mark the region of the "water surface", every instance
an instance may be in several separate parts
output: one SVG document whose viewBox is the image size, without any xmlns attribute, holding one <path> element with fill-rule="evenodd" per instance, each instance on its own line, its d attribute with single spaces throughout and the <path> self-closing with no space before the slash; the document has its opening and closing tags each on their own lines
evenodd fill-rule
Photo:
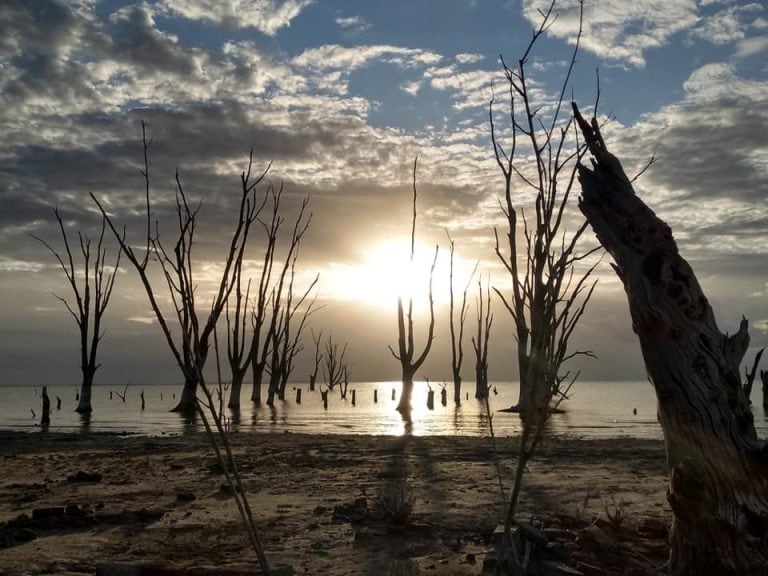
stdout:
<svg viewBox="0 0 768 576">
<path fill-rule="evenodd" d="M 236 414 L 224 409 L 230 426 L 243 431 L 343 434 L 387 434 L 487 436 L 489 432 L 487 411 L 484 402 L 473 399 L 474 382 L 465 382 L 461 407 L 452 404 L 452 383 L 447 386 L 447 404 L 441 405 L 441 384 L 430 384 L 435 392 L 434 410 L 427 410 L 428 385 L 418 381 L 414 388 L 412 422 L 405 422 L 395 409 L 401 386 L 396 382 L 364 382 L 350 384 L 347 400 L 342 400 L 338 389 L 329 392 L 328 410 L 324 410 L 319 391 L 310 392 L 306 383 L 289 385 L 285 402 L 277 401 L 274 407 L 252 405 L 250 401 L 251 386 L 244 385 L 241 410 Z M 119 432 L 157 436 L 178 434 L 203 429 L 200 422 L 186 420 L 171 411 L 181 390 L 181 385 L 128 386 L 122 401 L 124 387 L 95 386 L 93 392 L 93 415 L 85 422 L 75 411 L 76 386 L 49 386 L 48 390 L 52 406 L 50 430 L 64 432 L 81 430 Z M 656 397 L 648 382 L 576 382 L 569 399 L 561 405 L 567 412 L 552 416 L 551 429 L 554 434 L 589 438 L 614 437 L 662 438 L 661 429 L 656 418 Z M 0 429 L 37 430 L 41 403 L 39 386 L 1 386 L 0 391 Z M 517 382 L 495 382 L 489 400 L 495 435 L 500 436 L 515 435 L 520 428 L 518 415 L 496 412 L 515 403 L 518 391 Z M 758 398 L 760 391 L 755 389 L 753 393 L 755 424 L 761 437 L 768 436 L 766 418 Z M 297 387 L 302 389 L 302 404 L 295 403 Z M 144 390 L 145 410 L 141 409 L 140 393 Z M 356 401 L 354 406 L 350 398 L 354 388 Z M 61 398 L 61 409 L 56 409 L 57 397 Z M 374 404 L 374 391 L 377 391 L 378 402 Z"/>
</svg>

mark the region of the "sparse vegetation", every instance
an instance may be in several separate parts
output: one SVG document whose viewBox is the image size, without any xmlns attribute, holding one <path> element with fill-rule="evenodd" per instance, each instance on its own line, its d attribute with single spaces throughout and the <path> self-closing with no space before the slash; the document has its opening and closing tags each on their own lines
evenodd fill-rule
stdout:
<svg viewBox="0 0 768 576">
<path fill-rule="evenodd" d="M 406 482 L 398 482 L 396 483 L 390 483 L 385 486 L 375 500 L 376 508 L 384 519 L 398 526 L 405 526 L 409 524 L 414 510 L 416 499 L 412 491 Z"/>
</svg>

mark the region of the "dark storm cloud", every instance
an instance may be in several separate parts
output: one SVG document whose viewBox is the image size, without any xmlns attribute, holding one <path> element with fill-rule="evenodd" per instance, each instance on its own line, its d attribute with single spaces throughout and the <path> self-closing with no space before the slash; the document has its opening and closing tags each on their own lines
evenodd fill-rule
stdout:
<svg viewBox="0 0 768 576">
<path fill-rule="evenodd" d="M 159 31 L 156 27 L 147 6 L 129 6 L 110 17 L 111 25 L 108 31 L 110 35 L 110 52 L 115 58 L 135 65 L 145 72 L 150 71 L 170 72 L 176 75 L 190 77 L 195 75 L 196 67 L 190 52 Z"/>
<path fill-rule="evenodd" d="M 90 98 L 89 89 L 78 81 L 82 71 L 79 63 L 66 57 L 66 50 L 77 42 L 77 38 L 86 31 L 87 24 L 64 4 L 45 0 L 19 1 L 12 0 L 0 8 L 0 64 L 6 63 L 5 82 L 0 81 L 4 101 L 21 102 L 33 96 L 68 98 Z"/>
<path fill-rule="evenodd" d="M 768 98 L 756 100 L 722 98 L 710 101 L 698 106 L 680 107 L 676 123 L 666 130 L 656 144 L 655 153 L 668 167 L 655 173 L 655 179 L 679 192 L 679 197 L 701 199 L 722 198 L 749 203 L 762 202 L 768 195 L 768 181 L 763 163 L 755 161 L 754 153 L 765 149 L 768 144 Z"/>
</svg>

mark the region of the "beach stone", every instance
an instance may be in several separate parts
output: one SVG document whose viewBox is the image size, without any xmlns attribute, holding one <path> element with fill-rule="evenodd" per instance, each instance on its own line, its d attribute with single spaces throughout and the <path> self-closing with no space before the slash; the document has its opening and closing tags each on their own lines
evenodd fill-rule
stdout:
<svg viewBox="0 0 768 576">
<path fill-rule="evenodd" d="M 85 483 L 100 483 L 103 477 L 101 473 L 91 473 L 80 470 L 76 473 L 67 477 L 67 481 L 74 483 L 80 482 Z"/>
<path fill-rule="evenodd" d="M 191 502 L 196 500 L 196 496 L 193 492 L 186 490 L 178 490 L 176 493 L 176 500 L 179 502 Z"/>
<path fill-rule="evenodd" d="M 581 531 L 577 537 L 577 541 L 583 549 L 608 552 L 616 552 L 617 548 L 616 544 L 606 533 L 602 528 L 595 524 L 589 526 Z"/>
<path fill-rule="evenodd" d="M 544 545 L 548 544 L 548 538 L 546 533 L 541 529 L 530 524 L 524 523 L 518 523 L 514 526 L 517 528 L 520 535 L 523 539 L 537 544 Z"/>
<path fill-rule="evenodd" d="M 6 526 L 0 526 L 0 549 L 7 548 L 29 542 L 37 538 L 37 534 L 31 530 L 22 527 Z"/>
<path fill-rule="evenodd" d="M 359 497 L 350 504 L 342 504 L 334 506 L 332 517 L 332 523 L 343 523 L 348 522 L 353 523 L 360 522 L 366 518 L 368 511 L 367 498 L 363 497 Z"/>
</svg>

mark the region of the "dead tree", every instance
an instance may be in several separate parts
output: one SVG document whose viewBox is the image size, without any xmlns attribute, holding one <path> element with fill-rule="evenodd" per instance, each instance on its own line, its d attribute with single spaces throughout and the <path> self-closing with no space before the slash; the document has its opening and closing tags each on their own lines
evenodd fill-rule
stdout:
<svg viewBox="0 0 768 576">
<path fill-rule="evenodd" d="M 346 341 L 340 349 L 339 344 L 333 341 L 333 336 L 329 334 L 325 347 L 323 372 L 325 383 L 328 389 L 332 390 L 343 382 L 346 368 L 345 357 L 347 345 Z"/>
<path fill-rule="evenodd" d="M 488 354 L 490 335 L 493 322 L 493 315 L 491 311 L 490 278 L 484 294 L 481 280 L 478 281 L 478 296 L 476 302 L 477 317 L 476 322 L 476 334 L 470 339 L 475 353 L 475 370 L 476 378 L 475 399 L 487 399 L 489 390 L 488 377 Z"/>
<path fill-rule="evenodd" d="M 282 267 L 275 271 L 276 255 L 280 230 L 285 218 L 279 214 L 283 189 L 282 185 L 276 190 L 272 189 L 272 213 L 269 223 L 261 222 L 267 234 L 267 247 L 261 273 L 259 288 L 253 307 L 252 321 L 253 335 L 251 344 L 253 383 L 252 402 L 260 404 L 262 379 L 265 371 L 269 368 L 270 377 L 267 394 L 267 405 L 273 405 L 275 396 L 280 389 L 280 349 L 285 319 L 284 307 L 284 295 L 286 288 L 286 279 L 290 270 L 302 238 L 310 224 L 312 216 L 305 216 L 310 197 L 304 198 L 294 223 Z"/>
<path fill-rule="evenodd" d="M 242 384 L 249 367 L 251 359 L 251 347 L 246 348 L 249 330 L 247 324 L 249 317 L 249 303 L 251 282 L 249 279 L 244 294 L 242 290 L 242 259 L 237 264 L 239 271 L 234 289 L 225 306 L 225 317 L 227 328 L 227 358 L 230 366 L 232 378 L 228 403 L 228 408 L 234 410 L 239 409 Z M 232 310 L 230 313 L 230 302 L 233 298 Z"/>
<path fill-rule="evenodd" d="M 128 241 L 124 232 L 120 233 L 101 203 L 92 193 L 91 196 L 109 225 L 123 252 L 138 274 L 167 343 L 184 377 L 184 386 L 179 402 L 173 410 L 186 414 L 194 414 L 197 409 L 197 390 L 208 355 L 211 337 L 229 296 L 237 284 L 238 272 L 236 262 L 242 259 L 251 225 L 255 222 L 262 202 L 257 201 L 258 186 L 266 176 L 269 167 L 256 178 L 252 179 L 253 150 L 250 155 L 247 170 L 241 174 L 239 206 L 227 253 L 223 260 L 223 269 L 206 318 L 199 317 L 195 289 L 193 249 L 200 205 L 193 207 L 189 202 L 177 170 L 175 177 L 176 186 L 175 201 L 177 233 L 171 249 L 161 238 L 159 223 L 155 222 L 153 231 L 150 193 L 149 154 L 150 143 L 146 135 L 146 125 L 142 123 L 144 162 L 143 174 L 145 185 L 146 233 L 144 246 L 140 247 Z M 152 260 L 159 265 L 173 309 L 170 314 L 162 309 L 150 276 L 149 264 Z M 177 326 L 176 332 L 171 328 L 171 321 Z"/>
<path fill-rule="evenodd" d="M 50 399 L 47 392 L 47 387 L 43 385 L 41 399 L 42 397 L 42 406 L 41 419 L 40 423 L 42 428 L 47 428 L 50 424 Z M 34 410 L 33 415 L 34 417 Z"/>
<path fill-rule="evenodd" d="M 351 373 L 349 369 L 348 365 L 344 364 L 342 368 L 342 378 L 340 384 L 340 396 L 342 400 L 346 400 L 348 392 L 350 381 Z M 355 392 L 353 389 L 352 394 L 352 401 L 353 407 L 355 404 Z"/>
<path fill-rule="evenodd" d="M 570 349 L 570 339 L 586 308 L 596 284 L 591 278 L 596 264 L 584 266 L 584 261 L 600 248 L 581 252 L 580 245 L 587 225 L 584 220 L 567 229 L 570 202 L 579 161 L 587 149 L 579 143 L 578 129 L 570 116 L 564 118 L 563 106 L 580 43 L 583 6 L 580 0 L 579 27 L 557 100 L 544 107 L 533 101 L 527 66 L 538 41 L 554 20 L 553 12 L 556 0 L 552 0 L 547 9 L 540 11 L 541 20 L 523 54 L 513 68 L 501 60 L 507 83 L 510 139 L 503 143 L 497 135 L 492 98 L 489 108 L 491 138 L 496 161 L 505 181 L 502 208 L 507 224 L 505 249 L 495 229 L 495 251 L 511 279 L 511 293 L 493 288 L 514 322 L 520 390 L 517 404 L 505 411 L 519 412 L 522 423 L 513 488 L 508 500 L 499 565 L 508 575 L 525 573 L 525 554 L 511 539 L 511 526 L 517 522 L 516 513 L 525 470 L 543 436 L 549 416 L 578 376 L 564 370 L 564 366 L 572 357 L 592 352 Z M 533 197 L 533 206 L 524 210 L 524 200 Z M 501 481 L 501 495 L 506 499 Z"/>
<path fill-rule="evenodd" d="M 304 349 L 302 338 L 303 333 L 312 314 L 319 309 L 317 305 L 317 296 L 309 297 L 319 281 L 319 273 L 304 291 L 297 299 L 294 293 L 295 275 L 295 267 L 298 254 L 298 250 L 294 250 L 290 268 L 290 277 L 286 291 L 285 301 L 282 307 L 281 318 L 279 325 L 279 335 L 273 338 L 273 351 L 278 351 L 273 357 L 270 367 L 270 377 L 276 381 L 278 398 L 284 401 L 286 387 L 294 368 L 295 359 Z"/>
<path fill-rule="evenodd" d="M 43 239 L 35 235 L 31 235 L 51 252 L 57 260 L 71 288 L 75 298 L 75 310 L 66 299 L 54 294 L 56 298 L 62 302 L 78 326 L 80 338 L 80 364 L 82 375 L 81 391 L 76 411 L 80 413 L 91 413 L 92 386 L 95 374 L 100 365 L 97 361 L 97 349 L 103 335 L 101 324 L 113 290 L 116 272 L 120 261 L 121 252 L 119 249 L 111 273 L 105 273 L 106 263 L 106 250 L 103 245 L 106 226 L 103 218 L 94 256 L 93 264 L 91 269 L 91 239 L 78 231 L 79 246 L 82 257 L 82 287 L 78 282 L 79 273 L 62 219 L 57 207 L 53 209 L 63 241 L 66 255 L 62 255 Z"/>
<path fill-rule="evenodd" d="M 510 69 L 502 59 L 503 69 L 507 80 L 512 136 L 507 149 L 496 136 L 492 99 L 489 112 L 492 142 L 496 161 L 504 177 L 504 196 L 502 210 L 508 224 L 505 254 L 496 230 L 496 254 L 509 274 L 512 285 L 512 295 L 494 289 L 515 323 L 520 388 L 517 406 L 509 410 L 520 412 L 522 418 L 538 421 L 538 412 L 548 412 L 562 366 L 569 358 L 586 352 L 568 350 L 569 340 L 584 311 L 595 285 L 591 278 L 594 266 L 581 273 L 576 266 L 595 251 L 579 254 L 577 250 L 587 222 L 580 222 L 572 232 L 565 230 L 565 217 L 575 179 L 578 161 L 586 150 L 579 145 L 572 118 L 562 119 L 562 105 L 578 49 L 581 32 L 579 28 L 575 48 L 553 111 L 547 118 L 542 117 L 536 104 L 532 102 L 526 67 L 536 42 L 552 23 L 553 0 L 516 67 Z M 533 215 L 524 211 L 521 201 L 528 193 L 534 196 Z M 527 170 L 525 164 L 532 150 L 534 170 Z"/>
<path fill-rule="evenodd" d="M 619 160 L 608 151 L 596 121 L 585 122 L 574 103 L 574 111 L 592 156 L 592 168 L 580 165 L 579 174 L 582 190 L 580 207 L 600 241 L 614 259 L 614 268 L 626 291 L 633 328 L 640 341 L 646 369 L 658 399 L 658 416 L 664 435 L 669 475 L 668 499 L 674 515 L 670 538 L 671 550 L 669 570 L 673 576 L 712 574 L 727 576 L 768 574 L 768 450 L 764 441 L 758 439 L 740 377 L 740 364 L 749 344 L 746 318 L 742 320 L 738 331 L 732 337 L 719 331 L 712 309 L 689 263 L 680 255 L 670 228 L 638 197 Z"/>
<path fill-rule="evenodd" d="M 276 325 L 271 320 L 268 313 L 276 247 L 280 228 L 284 220 L 280 213 L 280 203 L 283 187 L 275 188 L 270 185 L 269 192 L 272 203 L 271 216 L 269 222 L 259 221 L 266 234 L 266 243 L 260 272 L 258 289 L 253 301 L 251 316 L 251 336 L 249 353 L 253 382 L 251 400 L 256 406 L 261 404 L 261 387 L 272 335 Z"/>
<path fill-rule="evenodd" d="M 748 403 L 751 404 L 751 395 L 755 378 L 761 358 L 765 349 L 763 348 L 756 353 L 751 371 L 745 368 L 745 373 L 744 392 Z"/>
<path fill-rule="evenodd" d="M 322 337 L 322 329 L 316 336 L 313 329 L 312 331 L 312 336 L 315 347 L 314 362 L 314 366 L 313 371 L 310 375 L 309 384 L 309 390 L 314 392 L 318 373 L 323 356 L 320 351 L 320 345 Z"/>
<path fill-rule="evenodd" d="M 454 262 L 455 244 L 447 230 L 450 252 L 449 293 L 450 298 L 449 305 L 449 312 L 451 343 L 451 360 L 454 391 L 453 397 L 455 405 L 461 405 L 461 386 L 462 382 L 461 371 L 464 357 L 463 346 L 464 327 L 466 321 L 467 309 L 466 305 L 468 289 L 477 266 L 468 280 L 463 292 L 457 320 L 455 320 L 454 275 Z"/>
<path fill-rule="evenodd" d="M 407 313 L 404 308 L 402 295 L 398 295 L 398 308 L 397 312 L 398 324 L 398 353 L 389 345 L 390 353 L 401 363 L 402 377 L 402 392 L 397 409 L 404 417 L 411 413 L 411 401 L 415 374 L 424 362 L 429 354 L 434 337 L 434 327 L 435 323 L 432 284 L 439 248 L 437 245 L 430 271 L 429 288 L 429 299 L 430 319 L 426 344 L 418 358 L 415 353 L 413 315 L 413 294 L 408 294 Z M 416 210 L 417 192 L 416 181 L 417 161 L 416 157 L 413 167 L 413 205 L 410 258 L 411 267 L 413 265 L 415 248 L 415 236 L 417 209 Z"/>
</svg>

